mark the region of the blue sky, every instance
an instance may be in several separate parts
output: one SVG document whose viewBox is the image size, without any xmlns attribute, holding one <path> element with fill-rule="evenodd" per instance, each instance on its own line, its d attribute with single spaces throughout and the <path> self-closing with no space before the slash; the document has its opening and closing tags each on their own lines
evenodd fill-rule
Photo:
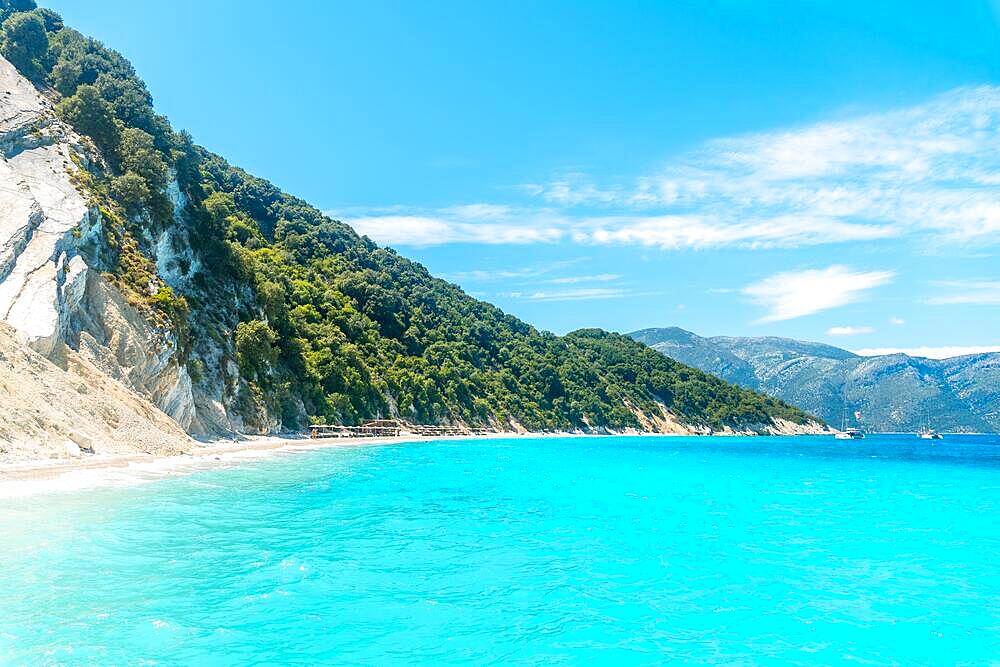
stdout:
<svg viewBox="0 0 1000 667">
<path fill-rule="evenodd" d="M 995 268 L 1000 232 L 1000 8 L 997 2 L 693 2 L 605 3 L 327 2 L 273 3 L 236 1 L 139 3 L 124 0 L 48 1 L 73 26 L 123 52 L 147 82 L 161 111 L 209 148 L 426 265 L 432 271 L 542 328 L 562 332 L 589 325 L 620 331 L 675 324 L 705 335 L 778 335 L 824 341 L 852 349 L 930 347 L 935 356 L 971 347 L 1000 346 L 1000 272 Z"/>
</svg>

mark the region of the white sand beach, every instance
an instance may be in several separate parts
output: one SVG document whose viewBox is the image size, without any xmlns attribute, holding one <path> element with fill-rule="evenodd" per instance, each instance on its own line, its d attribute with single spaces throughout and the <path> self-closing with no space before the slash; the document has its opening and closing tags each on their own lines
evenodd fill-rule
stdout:
<svg viewBox="0 0 1000 667">
<path fill-rule="evenodd" d="M 286 455 L 326 448 L 364 447 L 437 440 L 499 439 L 522 438 L 553 438 L 579 436 L 581 433 L 529 433 L 500 432 L 486 434 L 427 437 L 419 436 L 342 438 L 270 437 L 245 437 L 239 440 L 217 440 L 203 443 L 192 441 L 191 447 L 182 454 L 160 455 L 139 453 L 121 454 L 95 454 L 80 458 L 59 458 L 30 460 L 0 465 L 0 498 L 78 490 L 98 486 L 129 485 L 215 466 L 231 465 L 244 461 L 279 455 Z"/>
</svg>

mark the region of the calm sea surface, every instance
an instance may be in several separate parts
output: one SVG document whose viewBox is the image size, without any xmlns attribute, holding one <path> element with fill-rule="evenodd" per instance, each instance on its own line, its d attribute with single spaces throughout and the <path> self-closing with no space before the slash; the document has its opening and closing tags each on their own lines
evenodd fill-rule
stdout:
<svg viewBox="0 0 1000 667">
<path fill-rule="evenodd" d="M 827 438 L 597 438 L 449 441 L 313 451 L 207 470 L 132 486 L 13 498 L 0 504 L 0 664 L 232 664 L 401 663 L 640 664 L 1000 665 L 1000 438 L 954 435 L 934 444 L 909 436 L 877 436 L 855 443 Z"/>
</svg>

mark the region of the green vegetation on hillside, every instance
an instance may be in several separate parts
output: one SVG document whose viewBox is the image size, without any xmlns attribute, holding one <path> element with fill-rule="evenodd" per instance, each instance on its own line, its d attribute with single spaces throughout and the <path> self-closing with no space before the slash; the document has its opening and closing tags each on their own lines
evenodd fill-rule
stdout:
<svg viewBox="0 0 1000 667">
<path fill-rule="evenodd" d="M 58 93 L 57 113 L 98 148 L 107 164 L 90 169 L 86 185 L 105 214 L 108 277 L 180 333 L 193 378 L 204 382 L 212 346 L 224 349 L 231 364 L 217 364 L 249 424 L 259 415 L 270 415 L 290 427 L 311 418 L 344 424 L 389 415 L 430 423 L 506 424 L 512 419 L 534 430 L 585 427 L 640 427 L 635 411 L 659 415 L 659 403 L 689 423 L 715 427 L 760 425 L 779 417 L 802 423 L 809 416 L 779 401 L 739 388 L 671 360 L 623 336 L 587 329 L 561 337 L 537 330 L 493 306 L 470 297 L 457 286 L 432 277 L 424 267 L 376 244 L 303 202 L 197 146 L 154 111 L 149 92 L 123 56 L 64 26 L 57 16 L 27 1 L 0 0 L 1 52 L 33 81 Z M 184 266 L 185 284 L 167 286 L 156 272 L 150 239 L 171 226 L 182 226 L 199 267 Z M 174 177 L 188 205 L 175 213 L 166 187 Z"/>
</svg>

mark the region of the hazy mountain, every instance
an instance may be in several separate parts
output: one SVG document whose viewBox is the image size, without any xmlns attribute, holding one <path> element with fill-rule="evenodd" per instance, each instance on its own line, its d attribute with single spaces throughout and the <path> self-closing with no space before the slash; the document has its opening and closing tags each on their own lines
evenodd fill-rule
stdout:
<svg viewBox="0 0 1000 667">
<path fill-rule="evenodd" d="M 647 329 L 629 334 L 635 339 L 680 362 L 694 366 L 736 384 L 768 393 L 821 417 L 831 424 L 840 426 L 846 408 L 849 424 L 877 431 L 914 431 L 926 425 L 949 431 L 1000 431 L 1000 353 L 977 354 L 938 360 L 898 354 L 865 357 L 825 344 L 774 337 L 702 337 L 677 327 Z M 853 417 L 855 410 L 862 415 L 859 421 Z"/>
</svg>

